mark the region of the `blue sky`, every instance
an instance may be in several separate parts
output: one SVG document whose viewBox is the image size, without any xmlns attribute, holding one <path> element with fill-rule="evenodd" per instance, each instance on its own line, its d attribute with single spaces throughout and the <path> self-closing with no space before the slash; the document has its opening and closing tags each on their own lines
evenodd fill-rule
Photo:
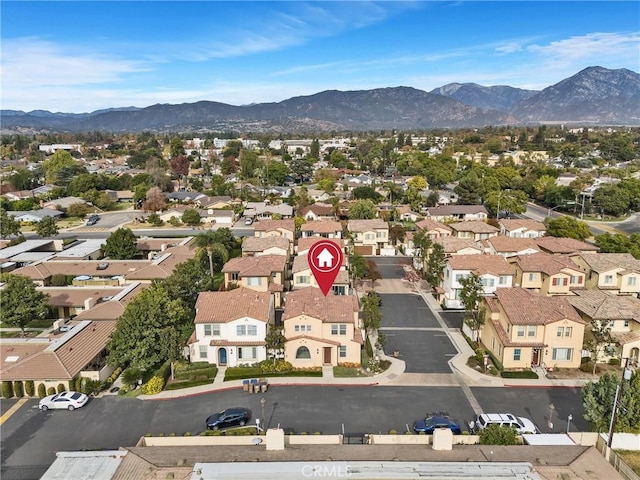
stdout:
<svg viewBox="0 0 640 480">
<path fill-rule="evenodd" d="M 591 65 L 640 71 L 640 2 L 514 1 L 425 2 L 267 1 L 187 1 L 35 2 L 5 0 L 1 1 L 1 109 L 85 112 L 103 108 L 212 100 L 235 105 L 278 101 L 331 89 L 356 90 L 406 85 L 427 91 L 451 82 L 474 82 L 483 85 L 505 85 L 541 90 Z"/>
</svg>

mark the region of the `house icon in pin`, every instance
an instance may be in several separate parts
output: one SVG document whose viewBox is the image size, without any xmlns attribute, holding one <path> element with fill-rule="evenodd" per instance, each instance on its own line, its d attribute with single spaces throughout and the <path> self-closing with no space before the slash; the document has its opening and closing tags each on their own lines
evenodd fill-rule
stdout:
<svg viewBox="0 0 640 480">
<path fill-rule="evenodd" d="M 330 268 L 333 266 L 333 262 L 334 256 L 325 248 L 324 248 L 321 253 L 317 255 L 318 265 L 319 268 Z"/>
</svg>

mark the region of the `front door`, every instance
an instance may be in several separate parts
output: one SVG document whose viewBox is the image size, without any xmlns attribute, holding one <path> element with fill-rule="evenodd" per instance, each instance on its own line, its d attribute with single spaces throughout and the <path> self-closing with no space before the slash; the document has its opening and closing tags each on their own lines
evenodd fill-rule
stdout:
<svg viewBox="0 0 640 480">
<path fill-rule="evenodd" d="M 330 347 L 323 347 L 324 358 L 323 363 L 325 364 L 329 364 L 329 366 L 332 362 L 332 358 L 331 352 L 332 354 L 332 348 Z"/>
<path fill-rule="evenodd" d="M 219 348 L 218 353 L 219 359 L 218 364 L 221 366 L 226 366 L 227 362 L 227 352 L 226 348 Z"/>
<path fill-rule="evenodd" d="M 538 349 L 534 349 L 533 352 L 532 366 L 539 366 L 539 358 L 540 350 Z"/>
</svg>

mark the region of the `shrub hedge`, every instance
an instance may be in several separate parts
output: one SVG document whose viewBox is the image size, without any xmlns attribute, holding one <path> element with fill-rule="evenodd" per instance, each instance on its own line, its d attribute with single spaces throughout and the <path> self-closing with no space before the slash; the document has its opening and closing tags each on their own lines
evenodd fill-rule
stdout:
<svg viewBox="0 0 640 480">
<path fill-rule="evenodd" d="M 47 390 L 47 396 L 50 395 L 55 395 L 56 393 L 56 389 L 53 387 L 49 387 Z"/>
<path fill-rule="evenodd" d="M 29 380 L 25 382 L 25 392 L 27 396 L 32 397 L 35 395 L 35 387 L 34 382 L 33 380 Z"/>
<path fill-rule="evenodd" d="M 538 379 L 539 377 L 537 373 L 533 371 L 529 370 L 522 371 L 501 371 L 501 377 L 506 378 L 511 378 L 532 379 Z"/>
<path fill-rule="evenodd" d="M 41 382 L 38 386 L 38 396 L 39 398 L 43 398 L 47 396 L 46 392 L 46 388 L 44 384 L 42 383 Z"/>
<path fill-rule="evenodd" d="M 60 383 L 59 383 L 57 387 L 57 393 L 61 393 L 66 391 L 64 384 Z"/>
<path fill-rule="evenodd" d="M 2 384 L 2 394 L 3 398 L 12 398 L 14 395 L 13 385 L 11 381 L 3 381 Z"/>
<path fill-rule="evenodd" d="M 15 397 L 21 398 L 24 397 L 24 387 L 22 381 L 14 381 L 13 388 Z"/>
</svg>

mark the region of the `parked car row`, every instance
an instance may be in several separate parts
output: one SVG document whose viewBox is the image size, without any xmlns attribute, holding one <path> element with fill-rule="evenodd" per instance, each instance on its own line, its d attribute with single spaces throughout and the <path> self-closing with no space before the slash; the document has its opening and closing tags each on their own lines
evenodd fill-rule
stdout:
<svg viewBox="0 0 640 480">
<path fill-rule="evenodd" d="M 483 413 L 478 416 L 476 421 L 471 421 L 468 428 L 471 433 L 475 433 L 476 428 L 480 430 L 484 429 L 491 425 L 496 425 L 515 429 L 518 434 L 538 434 L 540 431 L 531 420 L 525 417 L 518 417 L 510 413 L 502 414 L 489 413 L 487 414 Z M 462 430 L 460 422 L 451 418 L 447 412 L 433 412 L 427 413 L 426 417 L 415 421 L 413 425 L 414 432 L 419 433 L 433 434 L 434 430 L 441 428 L 448 428 L 455 434 L 461 434 Z"/>
</svg>

